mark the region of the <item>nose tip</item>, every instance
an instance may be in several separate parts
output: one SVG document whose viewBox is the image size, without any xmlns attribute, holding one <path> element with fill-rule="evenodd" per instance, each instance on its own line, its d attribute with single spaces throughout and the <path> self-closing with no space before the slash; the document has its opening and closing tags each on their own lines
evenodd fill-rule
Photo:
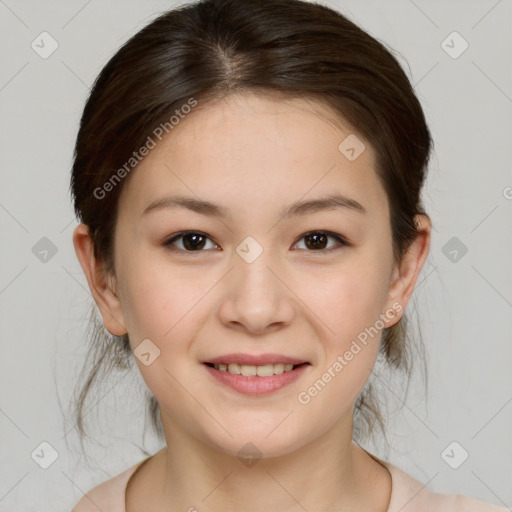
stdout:
<svg viewBox="0 0 512 512">
<path fill-rule="evenodd" d="M 261 256 L 262 252 L 249 264 L 244 257 L 239 261 L 225 285 L 227 292 L 220 309 L 221 318 L 224 324 L 236 328 L 241 328 L 254 335 L 271 332 L 279 329 L 290 322 L 294 315 L 294 309 L 290 299 L 290 292 L 267 263 L 266 259 Z M 248 249 L 245 255 L 250 254 L 253 258 L 257 252 L 252 241 L 246 239 L 248 245 L 240 244 L 241 249 Z"/>
</svg>

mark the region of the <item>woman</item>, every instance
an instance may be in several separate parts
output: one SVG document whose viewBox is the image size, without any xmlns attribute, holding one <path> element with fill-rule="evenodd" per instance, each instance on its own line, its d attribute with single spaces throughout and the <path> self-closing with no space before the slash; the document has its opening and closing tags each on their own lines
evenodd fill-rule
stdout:
<svg viewBox="0 0 512 512">
<path fill-rule="evenodd" d="M 130 39 L 101 71 L 85 107 L 76 144 L 71 186 L 79 225 L 73 233 L 74 247 L 107 330 L 115 337 L 105 351 L 125 366 L 133 357 L 152 396 L 150 406 L 165 441 L 165 448 L 88 492 L 72 510 L 79 512 L 101 509 L 116 512 L 143 510 L 276 510 L 469 511 L 506 510 L 470 497 L 435 494 L 395 466 L 372 455 L 354 442 L 354 431 L 364 421 L 370 431 L 384 423 L 367 384 L 378 357 L 396 369 L 408 366 L 403 316 L 429 250 L 432 224 L 420 201 L 432 142 L 421 107 L 398 61 L 378 42 L 335 10 L 297 0 L 211 0 L 189 4 L 163 14 Z"/>
</svg>

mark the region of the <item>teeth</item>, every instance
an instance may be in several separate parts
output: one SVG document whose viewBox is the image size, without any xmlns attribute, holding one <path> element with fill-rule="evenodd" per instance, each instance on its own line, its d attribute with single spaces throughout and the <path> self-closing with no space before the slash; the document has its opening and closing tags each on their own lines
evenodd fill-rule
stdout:
<svg viewBox="0 0 512 512">
<path fill-rule="evenodd" d="M 240 373 L 244 376 L 256 376 L 257 372 L 257 369 L 262 367 L 251 366 L 247 365 L 240 365 Z"/>
<path fill-rule="evenodd" d="M 258 366 L 250 365 L 241 365 L 234 363 L 230 364 L 215 364 L 214 366 L 217 370 L 237 375 L 250 376 L 268 377 L 273 375 L 277 375 L 293 370 L 294 364 L 271 364 Z"/>
<path fill-rule="evenodd" d="M 270 364 L 266 365 L 264 365 L 256 367 L 256 374 L 260 377 L 265 377 L 272 376 L 274 373 L 274 365 Z"/>
<path fill-rule="evenodd" d="M 233 363 L 228 365 L 227 371 L 229 371 L 229 373 L 236 374 L 240 374 L 240 366 L 237 364 L 233 364 Z"/>
</svg>

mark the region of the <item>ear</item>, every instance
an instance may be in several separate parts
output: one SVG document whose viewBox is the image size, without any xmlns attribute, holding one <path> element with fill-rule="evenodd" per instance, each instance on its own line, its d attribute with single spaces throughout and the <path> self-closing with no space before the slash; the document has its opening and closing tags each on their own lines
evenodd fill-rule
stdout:
<svg viewBox="0 0 512 512">
<path fill-rule="evenodd" d="M 431 231 L 432 227 L 430 219 L 427 215 L 416 215 L 415 222 L 418 230 L 418 234 L 416 238 L 412 243 L 399 265 L 395 265 L 390 282 L 387 301 L 387 311 L 395 311 L 394 317 L 386 323 L 386 327 L 390 327 L 399 322 L 405 311 L 407 305 L 414 290 L 418 277 L 429 252 L 431 239 Z M 400 304 L 401 308 L 399 309 L 396 303 Z"/>
<path fill-rule="evenodd" d="M 88 282 L 90 290 L 102 316 L 105 327 L 111 334 L 121 336 L 127 333 L 124 317 L 119 298 L 115 289 L 115 279 L 111 276 L 105 274 L 103 264 L 95 259 L 93 248 L 93 241 L 88 226 L 84 224 L 79 224 L 75 229 L 73 233 L 73 243 L 75 251 Z"/>
</svg>

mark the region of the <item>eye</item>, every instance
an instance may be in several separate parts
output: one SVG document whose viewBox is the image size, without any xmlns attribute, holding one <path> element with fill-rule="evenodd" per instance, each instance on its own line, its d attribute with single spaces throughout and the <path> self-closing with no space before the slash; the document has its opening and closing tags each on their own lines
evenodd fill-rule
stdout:
<svg viewBox="0 0 512 512">
<path fill-rule="evenodd" d="M 187 252 L 205 252 L 201 250 L 203 250 L 207 244 L 207 240 L 212 240 L 203 233 L 199 232 L 191 231 L 182 232 L 172 236 L 172 237 L 163 243 L 164 246 L 170 246 L 175 244 L 179 240 L 181 240 L 182 247 L 178 247 L 178 249 Z M 219 247 L 215 244 L 211 244 L 215 247 Z"/>
<path fill-rule="evenodd" d="M 324 231 L 311 231 L 302 236 L 301 240 L 306 240 L 305 245 L 309 252 L 320 252 L 323 254 L 332 252 L 344 246 L 350 246 L 350 243 L 343 237 L 335 233 Z M 326 249 L 326 245 L 329 238 L 334 239 L 339 243 Z"/>
<path fill-rule="evenodd" d="M 186 231 L 174 235 L 163 243 L 164 247 L 168 247 L 172 250 L 176 250 L 186 252 L 203 252 L 208 249 L 219 248 L 206 234 L 195 231 Z M 351 245 L 345 238 L 338 234 L 325 231 L 312 231 L 303 235 L 301 239 L 306 241 L 305 245 L 308 252 L 319 252 L 323 254 L 332 252 L 342 247 Z M 329 247 L 328 242 L 329 238 L 339 242 L 333 246 Z M 213 247 L 206 247 L 209 240 Z M 177 245 L 179 240 L 181 247 Z M 176 249 L 169 247 L 174 245 Z"/>
</svg>

